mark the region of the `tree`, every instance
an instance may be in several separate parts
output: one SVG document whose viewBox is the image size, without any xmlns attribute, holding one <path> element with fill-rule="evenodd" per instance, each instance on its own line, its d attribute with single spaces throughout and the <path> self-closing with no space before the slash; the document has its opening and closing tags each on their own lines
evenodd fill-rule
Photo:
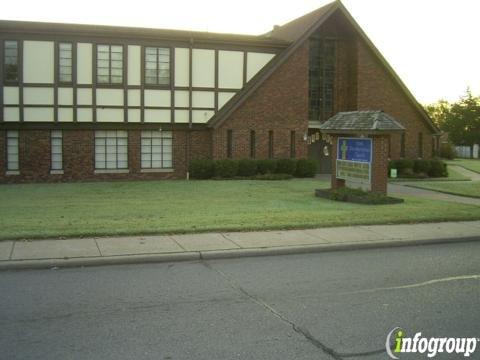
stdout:
<svg viewBox="0 0 480 360">
<path fill-rule="evenodd" d="M 473 155 L 473 144 L 480 144 L 480 97 L 473 96 L 469 88 L 467 88 L 466 94 L 460 98 L 457 102 L 450 104 L 446 100 L 441 100 L 435 104 L 426 106 L 427 111 L 439 128 L 449 134 L 449 138 L 454 144 L 471 146 L 471 155 Z"/>
</svg>

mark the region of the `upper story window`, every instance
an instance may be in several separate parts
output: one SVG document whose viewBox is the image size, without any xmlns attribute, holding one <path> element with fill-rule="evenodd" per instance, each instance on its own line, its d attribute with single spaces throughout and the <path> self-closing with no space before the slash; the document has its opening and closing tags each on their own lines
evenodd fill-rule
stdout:
<svg viewBox="0 0 480 360">
<path fill-rule="evenodd" d="M 59 43 L 59 74 L 58 78 L 61 83 L 72 83 L 72 43 Z"/>
<path fill-rule="evenodd" d="M 123 84 L 123 46 L 119 45 L 97 45 L 97 83 L 102 84 Z"/>
<path fill-rule="evenodd" d="M 19 68 L 18 61 L 18 41 L 4 41 L 4 78 L 5 82 L 18 82 L 18 72 Z"/>
<path fill-rule="evenodd" d="M 170 84 L 170 48 L 145 47 L 145 84 L 150 85 L 165 85 L 165 86 Z"/>
</svg>

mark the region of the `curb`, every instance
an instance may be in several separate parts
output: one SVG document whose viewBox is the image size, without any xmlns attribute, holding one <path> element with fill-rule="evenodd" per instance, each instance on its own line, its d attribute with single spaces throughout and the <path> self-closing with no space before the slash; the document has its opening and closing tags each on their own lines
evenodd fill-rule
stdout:
<svg viewBox="0 0 480 360">
<path fill-rule="evenodd" d="M 345 251 L 394 247 L 400 247 L 426 245 L 480 241 L 480 235 L 476 236 L 472 236 L 451 238 L 413 239 L 402 240 L 398 239 L 375 241 L 369 241 L 350 243 L 289 246 L 262 248 L 235 249 L 231 250 L 213 250 L 209 251 L 157 254 L 127 255 L 103 257 L 93 257 L 62 259 L 16 260 L 0 261 L 0 271 L 7 270 L 48 269 L 56 267 L 60 268 L 94 266 L 133 264 L 190 261 L 252 257 L 284 255 L 341 251 Z"/>
</svg>

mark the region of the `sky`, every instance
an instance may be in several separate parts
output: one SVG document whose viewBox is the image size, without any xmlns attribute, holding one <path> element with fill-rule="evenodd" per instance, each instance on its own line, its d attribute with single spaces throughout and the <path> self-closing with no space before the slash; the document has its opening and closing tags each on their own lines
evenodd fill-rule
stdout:
<svg viewBox="0 0 480 360">
<path fill-rule="evenodd" d="M 343 0 L 342 2 L 421 104 L 427 104 L 442 99 L 454 101 L 464 94 L 468 86 L 475 95 L 480 95 L 480 0 Z M 132 2 L 120 1 L 82 0 L 76 8 L 73 1 L 63 0 L 16 0 L 3 7 L 0 18 L 6 20 L 20 20 L 147 27 L 258 35 L 267 32 L 275 25 L 281 25 L 320 7 L 330 0 L 187 0 L 136 0 Z"/>
</svg>

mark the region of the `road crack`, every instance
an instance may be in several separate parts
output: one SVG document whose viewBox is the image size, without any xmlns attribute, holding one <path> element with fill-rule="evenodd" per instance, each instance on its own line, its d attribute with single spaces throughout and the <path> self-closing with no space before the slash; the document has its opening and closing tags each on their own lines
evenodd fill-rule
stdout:
<svg viewBox="0 0 480 360">
<path fill-rule="evenodd" d="M 251 294 L 220 270 L 213 268 L 210 264 L 205 261 L 202 261 L 202 264 L 210 270 L 216 273 L 222 277 L 228 284 L 232 288 L 237 291 L 241 293 L 255 303 L 265 309 L 283 322 L 291 326 L 294 331 L 303 337 L 309 342 L 313 345 L 327 354 L 331 357 L 336 360 L 343 360 L 342 355 L 338 353 L 333 349 L 327 346 L 313 336 L 308 330 L 303 328 L 299 326 L 279 312 L 267 303 Z"/>
</svg>

